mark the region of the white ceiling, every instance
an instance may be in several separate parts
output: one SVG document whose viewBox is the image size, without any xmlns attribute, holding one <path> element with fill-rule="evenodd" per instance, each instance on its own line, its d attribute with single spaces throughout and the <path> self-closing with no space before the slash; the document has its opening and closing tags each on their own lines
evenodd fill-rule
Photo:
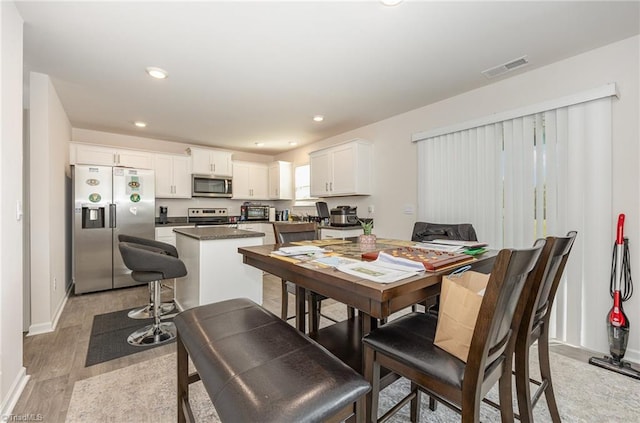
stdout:
<svg viewBox="0 0 640 423">
<path fill-rule="evenodd" d="M 640 2 L 429 2 L 407 1 L 393 8 L 372 1 L 204 2 L 17 2 L 17 6 L 25 22 L 25 70 L 49 74 L 73 126 L 83 128 L 269 154 L 291 149 L 289 141 L 298 141 L 298 146 L 327 138 L 437 101 L 640 33 Z M 526 55 L 531 64 L 490 81 L 479 72 Z M 144 71 L 149 65 L 167 69 L 170 78 L 160 81 L 149 78 Z M 149 123 L 146 129 L 138 129 L 131 124 L 138 119 Z M 317 113 L 326 116 L 322 124 L 311 121 Z M 254 144 L 259 141 L 266 143 L 261 149 Z"/>
</svg>

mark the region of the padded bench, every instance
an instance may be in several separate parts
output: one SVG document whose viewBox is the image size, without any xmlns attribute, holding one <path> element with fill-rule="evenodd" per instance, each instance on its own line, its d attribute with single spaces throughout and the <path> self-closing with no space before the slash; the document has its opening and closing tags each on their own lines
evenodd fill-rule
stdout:
<svg viewBox="0 0 640 423">
<path fill-rule="evenodd" d="M 262 307 L 247 299 L 233 299 L 186 310 L 178 314 L 174 320 L 177 330 L 178 422 L 194 421 L 189 402 L 189 384 L 201 380 L 222 422 L 301 422 L 342 421 L 353 414 L 359 423 L 365 420 L 365 395 L 370 389 L 369 383 L 360 375 L 314 341 Z M 188 375 L 188 360 L 190 356 L 197 373 Z"/>
</svg>

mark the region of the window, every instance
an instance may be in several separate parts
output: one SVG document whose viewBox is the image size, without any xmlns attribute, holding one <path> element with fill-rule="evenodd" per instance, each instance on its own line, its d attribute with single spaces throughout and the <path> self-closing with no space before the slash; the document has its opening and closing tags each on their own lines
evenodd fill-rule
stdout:
<svg viewBox="0 0 640 423">
<path fill-rule="evenodd" d="M 571 102 L 563 99 L 510 112 L 510 116 L 488 117 L 478 125 L 476 121 L 413 136 L 418 145 L 418 220 L 441 223 L 472 222 L 479 238 L 494 249 L 530 247 L 536 238 L 549 234 L 563 235 L 570 230 L 577 230 L 579 235 L 574 246 L 574 254 L 569 262 L 564 276 L 567 282 L 561 285 L 556 296 L 555 310 L 550 327 L 551 336 L 573 344 L 586 345 L 607 342 L 587 334 L 586 328 L 599 324 L 601 317 L 585 311 L 602 309 L 601 292 L 588 289 L 609 279 L 610 271 L 606 257 L 610 257 L 612 218 L 612 105 L 615 87 L 608 86 L 566 99 L 579 99 Z"/>
<path fill-rule="evenodd" d="M 315 198 L 312 198 L 310 194 L 310 165 L 306 164 L 308 165 L 297 166 L 294 173 L 295 195 L 295 206 L 309 206 L 314 205 Z"/>
</svg>

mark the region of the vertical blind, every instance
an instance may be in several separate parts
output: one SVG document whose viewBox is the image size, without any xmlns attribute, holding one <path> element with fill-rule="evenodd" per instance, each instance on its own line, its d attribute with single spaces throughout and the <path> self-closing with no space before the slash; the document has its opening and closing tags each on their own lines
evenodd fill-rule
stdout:
<svg viewBox="0 0 640 423">
<path fill-rule="evenodd" d="M 568 342 L 584 345 L 584 337 L 593 336 L 582 330 L 587 323 L 597 325 L 603 317 L 585 310 L 601 309 L 608 298 L 584 288 L 608 280 L 608 261 L 601 258 L 610 256 L 612 225 L 612 192 L 611 95 L 586 101 L 433 136 L 418 142 L 418 217 L 420 221 L 439 223 L 472 223 L 481 241 L 487 242 L 495 249 L 507 247 L 520 248 L 531 246 L 536 238 L 552 235 L 564 235 L 570 230 L 578 230 L 578 236 L 564 277 L 573 283 L 564 283 L 557 293 L 553 335 Z"/>
</svg>

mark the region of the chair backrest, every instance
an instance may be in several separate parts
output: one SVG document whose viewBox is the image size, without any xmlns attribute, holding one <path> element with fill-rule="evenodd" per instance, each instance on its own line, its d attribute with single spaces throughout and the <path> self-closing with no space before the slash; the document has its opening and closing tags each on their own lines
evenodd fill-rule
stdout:
<svg viewBox="0 0 640 423">
<path fill-rule="evenodd" d="M 317 240 L 317 227 L 315 222 L 307 223 L 279 223 L 277 222 L 273 224 L 276 243 L 283 243 L 307 240 Z"/>
<path fill-rule="evenodd" d="M 533 270 L 539 259 L 545 240 L 541 239 L 535 242 L 534 248 L 524 249 L 504 249 L 500 251 L 497 257 L 486 288 L 471 342 L 464 378 L 467 389 L 483 381 L 502 365 L 506 358 L 512 356 L 515 343 L 515 333 L 520 322 L 516 313 L 516 309 L 523 295 L 528 295 L 530 285 L 533 281 Z"/>
<path fill-rule="evenodd" d="M 415 222 L 411 240 L 419 242 L 430 241 L 437 239 L 444 239 L 468 241 L 477 241 L 477 235 L 472 225 L 467 223 L 461 224 L 442 224 L 422 222 Z"/>
<path fill-rule="evenodd" d="M 541 254 L 540 263 L 544 265 L 537 266 L 536 275 L 524 308 L 523 315 L 518 336 L 518 341 L 526 342 L 527 337 L 541 325 L 545 319 L 549 319 L 549 313 L 567 261 L 578 232 L 572 231 L 564 237 L 547 237 L 545 246 Z M 534 336 L 529 342 L 535 340 L 538 336 Z"/>
<path fill-rule="evenodd" d="M 119 242 L 118 246 L 125 266 L 132 271 L 132 279 L 143 282 L 160 279 L 170 279 L 184 276 L 188 273 L 183 262 L 178 258 L 166 253 L 164 250 L 147 245 L 130 242 Z"/>
<path fill-rule="evenodd" d="M 123 234 L 119 234 L 118 237 L 119 242 L 125 242 L 129 243 L 136 244 L 147 247 L 151 251 L 162 251 L 163 253 L 178 258 L 178 253 L 176 247 L 170 244 L 154 240 Z"/>
</svg>

